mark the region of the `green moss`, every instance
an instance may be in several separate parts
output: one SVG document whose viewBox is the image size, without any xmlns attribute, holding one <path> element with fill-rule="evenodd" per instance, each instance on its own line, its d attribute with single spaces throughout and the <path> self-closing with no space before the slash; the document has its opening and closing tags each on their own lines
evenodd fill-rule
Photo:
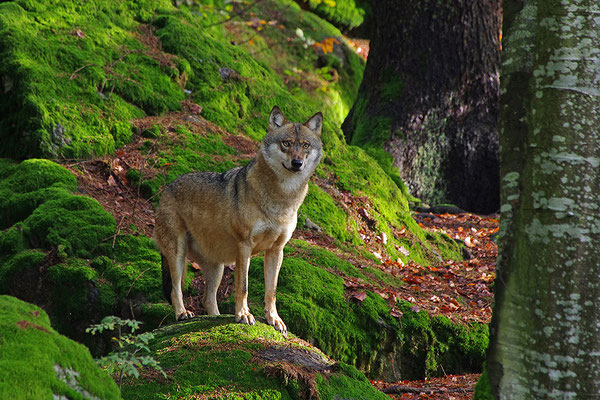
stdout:
<svg viewBox="0 0 600 400">
<path fill-rule="evenodd" d="M 389 399 L 389 396 L 379 391 L 373 391 L 373 387 L 363 374 L 361 373 L 352 366 L 343 363 L 339 363 L 340 368 L 345 374 L 337 374 L 330 377 L 324 377 L 320 375 L 316 378 L 317 384 L 317 388 L 320 399 L 326 400 L 334 400 L 340 398 L 339 393 L 346 392 L 345 399 L 380 399 L 382 400 Z"/>
<path fill-rule="evenodd" d="M 23 234 L 31 245 L 47 249 L 63 246 L 68 254 L 79 257 L 89 257 L 101 241 L 108 239 L 114 234 L 116 225 L 114 219 L 96 200 L 82 196 L 69 195 L 62 198 L 47 201 L 40 205 L 24 222 Z"/>
<path fill-rule="evenodd" d="M 151 302 L 156 302 L 162 300 L 162 279 L 160 261 L 160 255 L 154 245 L 152 239 L 145 237 L 138 237 L 129 235 L 117 238 L 114 248 L 108 244 L 102 245 L 101 252 L 111 257 L 102 256 L 93 260 L 92 267 L 100 273 L 102 278 L 109 280 L 114 285 L 114 289 L 120 298 L 134 297 L 142 297 Z"/>
<path fill-rule="evenodd" d="M 355 28 L 362 24 L 366 16 L 370 11 L 370 6 L 367 2 L 358 0 L 337 0 L 333 1 L 315 0 L 308 0 L 307 2 L 310 8 L 314 10 L 317 14 L 340 28 L 349 29 Z"/>
<path fill-rule="evenodd" d="M 400 324 L 389 314 L 389 310 L 380 296 L 369 292 L 366 300 L 359 304 L 352 304 L 344 299 L 345 286 L 342 279 L 300 259 L 286 257 L 283 262 L 278 285 L 278 309 L 281 316 L 289 325 L 290 330 L 319 347 L 330 356 L 340 361 L 352 364 L 364 364 L 377 350 L 381 342 L 388 340 L 387 335 L 399 333 Z M 264 297 L 263 272 L 263 258 L 252 259 L 250 273 L 250 309 L 257 315 L 263 315 L 262 304 Z M 383 320 L 392 330 L 373 330 L 373 326 L 378 326 Z"/>
<path fill-rule="evenodd" d="M 444 373 L 475 372 L 481 368 L 488 340 L 487 326 L 479 324 L 462 326 L 453 324 L 444 317 L 429 317 L 425 311 L 416 312 L 411 309 L 412 303 L 403 303 L 398 306 L 403 313 L 401 321 L 391 316 L 389 307 L 379 294 L 366 291 L 366 300 L 359 302 L 345 298 L 345 285 L 341 278 L 322 269 L 338 270 L 360 279 L 366 276 L 350 264 L 323 250 L 306 246 L 303 251 L 287 249 L 279 277 L 277 300 L 279 313 L 291 331 L 321 348 L 330 357 L 355 366 L 373 376 L 390 373 L 389 358 L 393 358 L 403 379 L 421 379 L 426 376 L 437 376 Z M 252 312 L 259 316 L 263 314 L 264 287 L 263 282 L 263 258 L 252 259 L 249 275 L 249 304 Z M 235 301 L 231 298 L 221 307 L 222 311 L 233 312 Z M 302 249 L 301 241 L 297 241 L 292 244 Z"/>
<path fill-rule="evenodd" d="M 0 398 L 15 399 L 40 399 L 60 396 L 76 399 L 83 399 L 82 393 L 87 392 L 86 398 L 93 396 L 104 399 L 121 399 L 118 388 L 109 376 L 98 368 L 85 347 L 55 332 L 50 325 L 49 319 L 45 312 L 38 307 L 7 296 L 0 296 L 0 365 Z M 74 375 L 69 384 L 57 375 L 57 368 L 72 371 L 79 375 Z"/>
<path fill-rule="evenodd" d="M 445 317 L 429 317 L 425 311 L 413 312 L 411 303 L 402 303 L 399 307 L 403 314 L 402 321 L 404 342 L 402 346 L 404 354 L 403 370 L 409 379 L 418 379 L 424 376 L 442 376 L 450 371 L 454 373 L 475 372 L 480 371 L 485 357 L 485 353 L 489 340 L 488 325 L 480 324 L 458 325 L 453 323 Z M 418 360 L 417 364 L 412 360 Z"/>
<path fill-rule="evenodd" d="M 35 208 L 45 201 L 61 197 L 76 189 L 77 183 L 75 176 L 66 169 L 51 161 L 38 159 L 30 159 L 18 164 L 14 164 L 4 158 L 0 164 L 0 229 L 6 228 L 18 221 L 22 221 L 33 212 Z"/>
<path fill-rule="evenodd" d="M 309 185 L 309 190 L 304 202 L 300 208 L 298 216 L 299 226 L 302 227 L 307 217 L 319 226 L 329 235 L 343 242 L 351 242 L 355 244 L 360 244 L 360 239 L 356 230 L 352 230 L 350 225 L 348 216 L 339 208 L 331 197 L 319 187 L 311 182 Z"/>
<path fill-rule="evenodd" d="M 88 321 L 95 317 L 111 314 L 115 306 L 114 299 L 114 294 L 105 290 L 110 288 L 102 285 L 99 291 L 95 284 L 99 274 L 84 260 L 71 258 L 67 263 L 54 265 L 48 268 L 46 284 L 50 291 L 51 304 L 49 311 L 53 318 L 53 325 L 58 331 L 71 337 L 81 338 L 83 329 L 89 325 Z"/>
<path fill-rule="evenodd" d="M 255 341 L 275 338 L 283 342 L 283 337 L 271 328 L 261 323 L 251 326 L 233 324 L 233 317 L 202 317 L 200 320 L 169 326 L 154 332 L 156 338 L 152 347 L 157 352 L 159 361 L 164 370 L 173 370 L 173 383 L 160 385 L 152 382 L 145 383 L 139 382 L 123 388 L 124 399 L 142 398 L 157 399 L 168 393 L 184 398 L 190 398 L 198 393 L 209 396 L 217 389 L 222 393 L 227 393 L 238 398 L 252 398 L 249 393 L 280 393 L 280 387 L 277 381 L 264 375 L 262 368 L 256 361 L 251 361 Z M 286 391 L 277 398 L 290 399 Z"/>
<path fill-rule="evenodd" d="M 196 319 L 192 321 L 168 326 L 155 331 L 155 338 L 151 346 L 162 366 L 172 377 L 166 382 L 159 382 L 148 378 L 129 383 L 122 391 L 124 399 L 158 399 L 168 395 L 190 400 L 199 396 L 210 398 L 245 399 L 299 399 L 299 392 L 305 385 L 297 376 L 276 373 L 278 362 L 270 363 L 256 355 L 266 348 L 283 348 L 300 346 L 291 334 L 292 343 L 270 327 L 260 322 L 253 326 L 235 324 L 233 316 L 209 316 Z M 333 399 L 335 395 L 349 399 L 378 398 L 383 395 L 370 386 L 364 375 L 352 367 L 342 364 L 335 373 L 328 374 L 324 379 L 317 378 L 317 387 L 322 399 Z M 302 347 L 304 352 L 320 353 L 316 348 Z M 281 361 L 293 363 L 293 360 L 284 359 Z"/>
<path fill-rule="evenodd" d="M 355 104 L 349 119 L 345 124 L 349 124 L 349 127 L 345 128 L 347 134 L 347 139 L 350 144 L 361 147 L 372 157 L 376 160 L 389 177 L 393 180 L 405 197 L 412 198 L 397 169 L 393 164 L 393 157 L 384 150 L 384 145 L 390 138 L 391 122 L 391 118 L 379 116 L 370 116 L 367 111 L 367 107 L 368 101 L 364 98 L 359 98 Z M 403 85 L 395 79 L 394 85 L 389 87 L 384 93 L 387 96 L 394 96 L 396 92 L 402 90 Z"/>
<path fill-rule="evenodd" d="M 459 246 L 442 238 L 438 235 L 431 236 L 432 241 L 428 240 L 426 232 L 418 226 L 410 214 L 408 207 L 408 200 L 402 191 L 382 169 L 379 164 L 362 149 L 354 146 L 338 146 L 327 153 L 324 162 L 328 169 L 332 171 L 337 179 L 336 185 L 340 188 L 349 191 L 356 196 L 367 196 L 374 206 L 369 209 L 370 218 L 376 220 L 375 229 L 378 233 L 384 232 L 389 239 L 385 246 L 392 259 L 400 258 L 404 261 L 412 260 L 422 264 L 428 264 L 433 260 L 439 260 L 442 254 L 449 259 L 460 259 Z M 410 235 L 403 241 L 396 238 L 390 227 L 400 228 L 404 226 Z M 400 245 L 410 252 L 408 256 L 398 249 Z"/>
<path fill-rule="evenodd" d="M 33 269 L 37 269 L 45 257 L 44 253 L 37 250 L 25 250 L 27 251 L 22 251 L 9 258 L 4 262 L 0 263 L 0 293 L 7 293 L 11 291 L 14 282 L 20 279 L 24 276 L 27 276 L 27 272 Z"/>
<path fill-rule="evenodd" d="M 482 373 L 476 385 L 475 386 L 473 400 L 495 400 L 491 392 L 491 388 L 489 378 L 485 364 L 484 364 Z"/>
<path fill-rule="evenodd" d="M 56 329 L 86 343 L 91 339 L 83 332 L 89 324 L 115 312 L 126 298 L 130 308 L 143 301 L 162 302 L 160 256 L 152 240 L 146 237 L 115 236 L 115 220 L 94 199 L 72 193 L 76 186 L 76 179 L 69 171 L 55 163 L 45 160 L 28 160 L 18 164 L 0 163 L 0 190 L 8 195 L 2 199 L 3 223 L 9 226 L 0 235 L 0 293 L 22 295 L 14 290 L 23 291 L 23 296 L 45 305 L 52 316 Z M 151 312 L 147 317 L 142 309 L 138 314 L 141 319 L 159 323 Z M 27 276 L 26 291 L 22 281 Z"/>
<path fill-rule="evenodd" d="M 378 285 L 377 279 L 385 284 L 397 287 L 404 284 L 402 279 L 383 272 L 381 270 L 368 265 L 364 265 L 359 269 L 349 262 L 340 258 L 334 253 L 328 250 L 307 243 L 299 240 L 291 240 L 289 246 L 285 247 L 286 256 L 290 256 L 304 259 L 312 265 L 325 269 L 334 273 L 339 272 L 347 276 L 357 278 L 374 285 Z"/>
<path fill-rule="evenodd" d="M 42 1 L 25 0 L 0 4 L 0 56 L 4 61 L 0 67 L 3 90 L 7 95 L 0 99 L 0 107 L 4 113 L 0 121 L 0 134 L 5 144 L 2 148 L 2 154 L 14 157 L 36 156 L 55 156 L 78 157 L 94 154 L 106 154 L 129 140 L 131 127 L 128 120 L 180 108 L 179 101 L 184 100 L 184 94 L 177 82 L 166 74 L 167 67 L 160 64 L 138 38 L 144 36 L 139 26 L 160 10 L 173 8 L 169 0 L 157 1 L 116 3 L 105 0 L 97 0 L 85 3 L 65 2 L 49 7 Z"/>
<path fill-rule="evenodd" d="M 40 248 L 47 249 L 61 247 L 70 255 L 84 257 L 89 256 L 101 241 L 111 236 L 115 228 L 114 218 L 105 211 L 98 202 L 88 197 L 76 196 L 70 192 L 76 188 L 76 177 L 63 167 L 50 161 L 31 159 L 15 165 L 5 163 L 0 181 L 0 192 L 5 194 L 0 201 L 1 227 L 5 228 L 17 223 L 22 222 L 7 230 L 0 241 L 0 245 L 6 250 L 10 250 L 14 253 L 26 248 Z"/>
</svg>

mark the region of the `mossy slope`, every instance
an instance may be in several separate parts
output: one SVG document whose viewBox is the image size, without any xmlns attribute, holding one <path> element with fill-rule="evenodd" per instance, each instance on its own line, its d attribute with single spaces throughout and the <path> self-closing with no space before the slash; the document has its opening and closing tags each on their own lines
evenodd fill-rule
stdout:
<svg viewBox="0 0 600 400">
<path fill-rule="evenodd" d="M 0 137 L 4 137 L 6 154 L 16 158 L 33 155 L 75 157 L 107 154 L 131 139 L 131 119 L 180 109 L 182 100 L 191 101 L 202 106 L 202 116 L 230 132 L 242 133 L 258 141 L 264 135 L 267 115 L 274 105 L 279 105 L 290 120 L 301 121 L 320 109 L 326 115 L 323 136 L 326 156 L 317 174 L 356 196 L 368 196 L 375 206 L 372 211 L 376 234 L 385 233 L 390 240 L 385 246 L 390 258 L 428 263 L 440 256 L 458 258 L 457 246 L 434 235 L 428 238 L 409 216 L 406 196 L 371 157 L 360 148 L 346 146 L 339 128 L 353 102 L 361 80 L 364 63 L 344 42 L 338 29 L 310 13 L 303 11 L 291 0 L 268 1 L 252 9 L 260 27 L 242 23 L 220 24 L 227 16 L 225 2 L 203 2 L 190 8 L 177 8 L 168 0 L 125 3 L 96 0 L 84 3 L 62 2 L 58 7 L 48 7 L 42 1 L 19 1 L 0 4 L 0 53 L 6 61 L 0 71 L 6 95 L 1 102 Z M 236 165 L 231 162 L 215 162 L 210 148 L 182 147 L 161 160 L 168 178 L 147 184 L 156 192 L 160 186 L 182 173 L 205 168 L 220 170 Z M 325 231 L 339 240 L 359 244 L 356 224 L 339 212 L 330 214 L 309 212 L 314 222 L 327 227 Z M 308 40 L 319 43 L 328 38 L 338 42 L 329 53 L 307 46 Z M 305 209 L 314 209 L 328 194 L 320 192 L 320 196 L 309 196 Z M 405 226 L 410 233 L 408 238 L 398 239 L 392 232 Z M 344 209 L 328 199 L 329 206 Z M 409 255 L 399 251 L 400 247 L 409 249 Z M 299 30 L 303 32 L 302 41 L 295 33 Z"/>
<path fill-rule="evenodd" d="M 395 305 L 403 314 L 400 320 L 392 316 L 390 307 L 380 295 L 367 290 L 364 301 L 357 301 L 345 295 L 345 281 L 334 273 L 336 269 L 348 275 L 363 278 L 364 272 L 326 250 L 303 245 L 299 241 L 294 243 L 304 251 L 296 255 L 289 248 L 283 262 L 278 283 L 278 311 L 291 330 L 317 346 L 334 359 L 357 366 L 370 377 L 394 381 L 402 379 L 420 379 L 426 376 L 437 376 L 447 373 L 474 372 L 480 369 L 485 356 L 488 340 L 487 326 L 480 324 L 461 326 L 453 324 L 445 317 L 429 317 L 425 311 L 414 312 L 412 304 L 400 302 Z M 251 311 L 256 315 L 262 315 L 264 294 L 263 259 L 258 257 L 251 261 L 249 291 Z M 232 297 L 221 309 L 230 312 L 234 309 L 234 302 Z"/>
<path fill-rule="evenodd" d="M 13 1 L 0 4 L 0 57 L 4 60 L 0 67 L 1 84 L 4 95 L 0 100 L 0 135 L 4 142 L 1 155 L 19 158 L 38 156 L 50 157 L 55 156 L 78 157 L 111 152 L 117 147 L 129 141 L 132 132 L 129 120 L 150 113 L 158 113 L 177 108 L 184 97 L 181 89 L 169 75 L 179 75 L 176 60 L 161 64 L 149 54 L 149 49 L 140 42 L 140 26 L 148 21 L 159 8 L 170 7 L 170 2 L 165 0 L 119 3 L 110 1 L 96 0 L 88 3 L 71 2 Z"/>
<path fill-rule="evenodd" d="M 157 354 L 157 358 L 168 375 L 168 381 L 154 378 L 150 375 L 124 386 L 122 391 L 124 399 L 157 399 L 177 397 L 182 399 L 205 398 L 251 399 L 292 399 L 319 398 L 323 400 L 340 398 L 349 399 L 384 399 L 388 397 L 374 389 L 364 375 L 352 367 L 344 364 L 332 364 L 320 351 L 297 339 L 292 335 L 287 339 L 267 325 L 259 322 L 254 326 L 236 324 L 231 316 L 201 317 L 189 322 L 172 325 L 155 331 L 155 339 L 151 344 L 151 349 Z"/>
<path fill-rule="evenodd" d="M 59 334 L 51 328 L 49 319 L 45 312 L 38 307 L 9 296 L 0 296 L 0 370 L 0 398 L 19 400 L 60 398 L 81 399 L 121 399 L 118 387 L 110 377 L 97 366 L 86 347 Z"/>
</svg>

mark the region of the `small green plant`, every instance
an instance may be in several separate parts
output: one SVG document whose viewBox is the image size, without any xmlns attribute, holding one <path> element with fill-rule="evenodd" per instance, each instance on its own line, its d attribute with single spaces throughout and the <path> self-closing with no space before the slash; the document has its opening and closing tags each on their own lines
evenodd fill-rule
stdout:
<svg viewBox="0 0 600 400">
<path fill-rule="evenodd" d="M 162 368 L 152 355 L 148 345 L 149 341 L 154 338 L 153 334 L 148 332 L 137 335 L 133 334 L 139 327 L 141 322 L 128 319 L 124 320 L 115 316 L 108 316 L 101 320 L 100 324 L 93 325 L 86 329 L 86 332 L 92 334 L 101 333 L 105 330 L 110 331 L 116 330 L 118 334 L 111 339 L 116 342 L 118 350 L 96 360 L 99 366 L 110 374 L 120 387 L 125 376 L 132 376 L 138 379 L 139 375 L 138 368 L 143 367 L 151 368 L 161 372 L 166 379 L 166 375 Z M 129 327 L 130 333 L 123 332 Z"/>
</svg>

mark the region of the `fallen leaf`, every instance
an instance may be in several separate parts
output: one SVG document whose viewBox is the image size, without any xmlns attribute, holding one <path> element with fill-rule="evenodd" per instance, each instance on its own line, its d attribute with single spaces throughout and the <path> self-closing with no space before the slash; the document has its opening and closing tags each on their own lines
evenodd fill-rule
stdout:
<svg viewBox="0 0 600 400">
<path fill-rule="evenodd" d="M 366 209 L 362 207 L 361 206 L 358 210 L 359 215 L 360 215 L 364 218 L 369 218 L 369 215 Z"/>
<path fill-rule="evenodd" d="M 365 300 L 366 298 L 366 292 L 364 291 L 360 291 L 358 292 L 354 292 L 349 296 L 361 302 Z"/>
<path fill-rule="evenodd" d="M 466 246 L 471 248 L 475 247 L 477 242 L 476 240 L 472 240 L 470 236 L 467 236 L 464 240 L 464 242 Z"/>
<path fill-rule="evenodd" d="M 71 32 L 71 35 L 81 38 L 85 38 L 85 34 L 79 29 L 75 29 L 77 30 Z"/>
<path fill-rule="evenodd" d="M 195 262 L 191 262 L 192 268 L 196 270 L 201 270 L 201 269 L 200 265 Z"/>
<path fill-rule="evenodd" d="M 194 103 L 190 104 L 189 105 L 190 111 L 193 113 L 198 115 L 201 114 L 203 107 L 197 104 L 192 104 Z"/>
</svg>

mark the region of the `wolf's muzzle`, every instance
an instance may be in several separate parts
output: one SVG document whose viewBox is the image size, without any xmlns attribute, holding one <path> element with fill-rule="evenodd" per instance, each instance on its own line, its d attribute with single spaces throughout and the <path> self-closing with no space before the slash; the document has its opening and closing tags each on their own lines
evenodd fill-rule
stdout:
<svg viewBox="0 0 600 400">
<path fill-rule="evenodd" d="M 291 169 L 294 171 L 300 171 L 303 165 L 303 161 L 299 159 L 292 159 L 291 162 Z"/>
</svg>

